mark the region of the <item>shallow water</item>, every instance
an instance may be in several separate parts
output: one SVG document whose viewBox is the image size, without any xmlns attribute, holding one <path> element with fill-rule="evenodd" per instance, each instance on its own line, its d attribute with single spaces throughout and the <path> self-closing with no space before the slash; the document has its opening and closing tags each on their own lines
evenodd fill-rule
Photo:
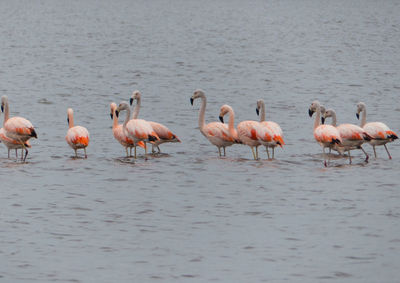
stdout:
<svg viewBox="0 0 400 283">
<path fill-rule="evenodd" d="M 388 147 L 394 159 L 388 160 L 383 147 L 377 148 L 378 158 L 373 158 L 371 146 L 364 146 L 371 157 L 369 164 L 364 164 L 362 152 L 354 152 L 352 165 L 344 158 L 333 158 L 330 167 L 323 168 L 321 149 L 312 136 L 313 119 L 308 118 L 308 106 L 315 99 L 336 110 L 339 122 L 359 123 L 355 118 L 356 102 L 366 102 L 369 121 L 382 121 L 400 133 L 399 79 L 400 57 L 400 4 L 395 1 L 255 1 L 125 1 L 0 1 L 1 84 L 0 95 L 8 95 L 12 116 L 19 115 L 30 119 L 37 129 L 39 140 L 34 140 L 26 163 L 7 160 L 7 150 L 1 145 L 0 160 L 1 195 L 0 276 L 5 282 L 39 281 L 84 282 L 330 282 L 393 282 L 399 279 L 400 241 L 399 179 L 400 142 L 393 142 Z M 276 151 L 276 160 L 252 161 L 250 148 L 238 145 L 228 148 L 226 158 L 218 158 L 216 149 L 198 132 L 197 121 L 200 100 L 191 105 L 189 99 L 196 88 L 203 88 L 208 98 L 206 121 L 218 120 L 219 107 L 227 102 L 235 109 L 236 121 L 256 119 L 256 99 L 266 100 L 267 118 L 278 122 L 284 131 L 286 146 Z M 135 88 L 142 92 L 141 118 L 164 123 L 181 138 L 182 143 L 161 145 L 164 154 L 144 159 L 142 149 L 137 160 L 124 158 L 125 151 L 112 137 L 109 103 L 128 99 Z M 87 160 L 73 158 L 73 152 L 65 142 L 67 107 L 74 107 L 76 124 L 86 126 L 92 135 Z M 261 157 L 266 158 L 265 152 L 260 148 Z"/>
</svg>

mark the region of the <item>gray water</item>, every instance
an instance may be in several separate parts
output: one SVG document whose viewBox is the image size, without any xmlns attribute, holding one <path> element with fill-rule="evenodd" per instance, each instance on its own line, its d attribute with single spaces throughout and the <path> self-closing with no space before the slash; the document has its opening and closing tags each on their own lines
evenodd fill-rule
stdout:
<svg viewBox="0 0 400 283">
<path fill-rule="evenodd" d="M 0 95 L 9 95 L 11 116 L 19 115 L 31 120 L 37 130 L 39 140 L 33 140 L 26 164 L 8 158 L 4 145 L 0 147 L 1 208 L 0 237 L 0 278 L 7 282 L 399 282 L 400 240 L 400 142 L 392 142 L 388 147 L 394 159 L 388 160 L 384 147 L 378 147 L 376 160 L 369 144 L 364 147 L 371 156 L 369 164 L 363 163 L 363 153 L 354 151 L 352 166 L 346 158 L 334 158 L 328 168 L 323 167 L 321 149 L 312 136 L 313 119 L 308 118 L 308 107 L 314 99 L 337 110 L 338 122 L 359 123 L 355 116 L 357 101 L 365 101 L 368 112 L 367 121 L 383 121 L 399 134 L 400 130 L 400 48 L 400 3 L 396 1 L 96 1 L 21 1 L 0 1 Z M 227 158 L 218 158 L 216 149 L 199 132 L 197 122 L 200 100 L 190 105 L 189 98 L 197 88 L 203 89 L 208 97 L 206 121 L 218 121 L 219 106 L 226 103 L 235 109 L 236 121 L 257 119 L 255 109 L 257 99 L 266 100 L 267 118 L 281 124 L 287 146 L 276 151 L 276 160 L 266 160 L 266 152 L 260 149 L 261 160 L 255 162 L 248 147 L 237 145 L 227 148 Z M 182 139 L 182 143 L 161 145 L 164 154 L 143 159 L 143 149 L 138 160 L 124 158 L 125 151 L 112 137 L 109 103 L 128 99 L 135 88 L 142 92 L 141 118 L 163 123 Z M 91 135 L 87 159 L 76 159 L 64 139 L 67 130 L 66 107 L 74 107 L 76 124 L 87 127 Z"/>
</svg>

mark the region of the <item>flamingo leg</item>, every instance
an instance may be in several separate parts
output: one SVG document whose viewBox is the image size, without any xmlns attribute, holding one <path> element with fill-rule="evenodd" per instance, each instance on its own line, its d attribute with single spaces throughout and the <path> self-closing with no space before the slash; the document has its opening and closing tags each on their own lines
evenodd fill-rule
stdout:
<svg viewBox="0 0 400 283">
<path fill-rule="evenodd" d="M 324 162 L 324 166 L 327 167 L 326 155 L 325 151 L 325 147 L 323 147 L 323 152 Z"/>
<path fill-rule="evenodd" d="M 128 157 L 129 156 L 128 153 L 128 149 L 129 148 L 125 147 L 126 151 L 126 156 Z"/>
<path fill-rule="evenodd" d="M 25 157 L 23 159 L 24 163 L 28 154 L 28 150 L 25 146 Z M 23 152 L 22 155 L 23 157 Z"/>
<path fill-rule="evenodd" d="M 223 151 L 225 157 L 226 155 L 225 146 L 224 148 L 223 146 Z"/>
<path fill-rule="evenodd" d="M 348 150 L 349 160 L 349 164 L 352 164 L 352 158 L 351 160 L 350 150 Z"/>
<path fill-rule="evenodd" d="M 373 144 L 374 155 L 376 159 L 377 157 L 375 147 Z"/>
<path fill-rule="evenodd" d="M 161 151 L 158 145 L 157 144 L 158 153 L 161 153 Z"/>
<path fill-rule="evenodd" d="M 18 154 L 17 149 L 15 149 L 16 157 L 17 160 L 18 158 Z"/>
<path fill-rule="evenodd" d="M 254 149 L 252 146 L 251 148 L 253 155 L 254 160 L 256 160 L 256 153 L 255 155 Z"/>
<path fill-rule="evenodd" d="M 87 158 L 86 147 L 84 147 L 84 150 L 85 158 Z"/>
<path fill-rule="evenodd" d="M 365 162 L 368 162 L 369 156 L 361 146 L 359 148 L 362 150 L 366 157 Z"/>
<path fill-rule="evenodd" d="M 152 154 L 154 154 L 155 153 L 154 144 L 152 144 Z"/>
<path fill-rule="evenodd" d="M 258 160 L 259 159 L 258 154 L 258 146 L 256 146 L 256 159 Z"/>
<path fill-rule="evenodd" d="M 145 146 L 145 159 L 147 159 L 147 147 L 146 142 L 144 142 Z"/>
<path fill-rule="evenodd" d="M 77 153 L 77 149 L 74 149 L 75 153 L 75 157 L 78 157 Z"/>
<path fill-rule="evenodd" d="M 384 144 L 384 146 L 388 155 L 389 159 L 393 159 L 392 158 L 387 148 L 386 144 Z"/>
<path fill-rule="evenodd" d="M 10 149 L 8 149 L 8 158 L 10 158 Z"/>
<path fill-rule="evenodd" d="M 266 147 L 266 150 L 268 158 L 269 160 L 270 158 L 270 156 L 267 145 Z"/>
<path fill-rule="evenodd" d="M 272 159 L 274 159 L 274 151 L 275 147 L 272 147 Z"/>
<path fill-rule="evenodd" d="M 221 151 L 220 147 L 218 147 L 219 155 L 220 158 L 221 156 Z"/>
</svg>

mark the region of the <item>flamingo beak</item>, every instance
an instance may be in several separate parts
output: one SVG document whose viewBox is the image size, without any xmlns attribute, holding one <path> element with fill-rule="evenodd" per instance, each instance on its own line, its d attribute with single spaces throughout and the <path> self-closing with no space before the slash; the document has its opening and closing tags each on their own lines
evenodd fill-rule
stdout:
<svg viewBox="0 0 400 283">
<path fill-rule="evenodd" d="M 223 116 L 219 116 L 219 119 L 223 124 L 224 122 Z"/>
<path fill-rule="evenodd" d="M 312 116 L 314 112 L 314 110 L 313 112 L 310 108 L 308 112 L 310 117 L 312 117 Z"/>
<path fill-rule="evenodd" d="M 134 104 L 133 103 L 133 98 L 130 98 L 130 105 Z"/>
<path fill-rule="evenodd" d="M 325 118 L 323 117 L 321 117 L 321 123 L 324 124 L 325 120 Z"/>
<path fill-rule="evenodd" d="M 113 119 L 113 114 L 111 112 L 110 115 L 111 119 Z"/>
<path fill-rule="evenodd" d="M 115 111 L 115 114 L 118 119 L 119 116 L 119 111 Z"/>
<path fill-rule="evenodd" d="M 359 113 L 356 113 L 356 116 L 358 120 L 359 118 Z"/>
<path fill-rule="evenodd" d="M 67 118 L 67 122 L 69 125 L 69 118 Z"/>
<path fill-rule="evenodd" d="M 259 109 L 257 107 L 256 110 L 257 116 L 259 116 Z"/>
<path fill-rule="evenodd" d="M 4 112 L 4 107 L 5 106 L 1 105 L 1 112 Z"/>
<path fill-rule="evenodd" d="M 190 98 L 190 102 L 193 107 L 193 103 L 194 99 L 192 98 Z"/>
</svg>

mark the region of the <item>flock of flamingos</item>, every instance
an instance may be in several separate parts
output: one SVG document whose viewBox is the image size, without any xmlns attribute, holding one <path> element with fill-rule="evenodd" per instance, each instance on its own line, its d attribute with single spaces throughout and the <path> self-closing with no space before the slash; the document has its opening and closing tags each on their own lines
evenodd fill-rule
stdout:
<svg viewBox="0 0 400 283">
<path fill-rule="evenodd" d="M 258 159 L 258 147 L 261 145 L 265 146 L 269 160 L 270 156 L 269 148 L 272 148 L 272 158 L 274 158 L 274 149 L 278 146 L 283 147 L 284 143 L 282 130 L 277 123 L 270 121 L 265 121 L 265 105 L 263 100 L 257 101 L 256 113 L 260 116 L 260 121 L 241 121 L 235 129 L 234 122 L 234 110 L 228 105 L 223 105 L 220 109 L 219 118 L 222 122 L 205 123 L 206 97 L 202 90 L 196 90 L 190 99 L 192 105 L 196 99 L 200 98 L 202 102 L 199 113 L 199 124 L 200 132 L 214 145 L 218 148 L 219 156 L 222 156 L 221 147 L 225 156 L 226 147 L 236 144 L 242 144 L 250 146 L 254 159 Z M 325 166 L 329 163 L 330 151 L 335 149 L 341 156 L 347 151 L 350 164 L 352 162 L 350 152 L 352 150 L 358 149 L 362 150 L 366 157 L 364 162 L 368 162 L 369 156 L 361 146 L 365 143 L 369 143 L 373 148 L 376 158 L 376 146 L 383 145 L 390 160 L 391 156 L 385 143 L 391 142 L 399 137 L 382 122 L 366 122 L 366 105 L 361 102 L 357 104 L 357 119 L 362 112 L 361 125 L 347 124 L 336 125 L 336 115 L 334 110 L 325 108 L 316 100 L 310 105 L 309 112 L 310 118 L 316 112 L 314 127 L 314 138 L 322 146 Z M 134 91 L 129 103 L 124 101 L 117 106 L 114 102 L 110 104 L 113 134 L 116 140 L 125 148 L 127 157 L 132 156 L 132 148 L 134 148 L 134 155 L 136 159 L 136 146 L 143 147 L 147 156 L 147 143 L 152 144 L 152 152 L 155 153 L 156 149 L 160 152 L 159 145 L 166 142 L 180 142 L 179 138 L 165 126 L 159 123 L 138 119 L 141 102 L 141 95 L 139 91 Z M 0 130 L 0 140 L 8 149 L 8 158 L 10 158 L 10 150 L 14 149 L 18 160 L 18 149 L 21 149 L 21 160 L 25 161 L 30 147 L 29 138 L 38 138 L 31 121 L 21 117 L 9 117 L 9 106 L 7 96 L 2 96 L 1 101 L 1 110 L 4 114 L 3 126 Z M 66 137 L 67 142 L 75 152 L 77 158 L 77 149 L 83 149 L 87 159 L 86 148 L 89 144 L 89 131 L 84 127 L 74 125 L 73 111 L 70 107 L 67 111 L 69 128 Z M 127 111 L 126 118 L 123 124 L 118 124 L 118 116 L 121 111 Z M 332 125 L 324 124 L 326 118 L 332 117 Z M 229 114 L 229 120 L 228 125 L 223 122 L 225 114 Z M 130 106 L 137 101 L 131 117 Z M 325 153 L 325 148 L 329 148 L 329 155 Z"/>
</svg>

